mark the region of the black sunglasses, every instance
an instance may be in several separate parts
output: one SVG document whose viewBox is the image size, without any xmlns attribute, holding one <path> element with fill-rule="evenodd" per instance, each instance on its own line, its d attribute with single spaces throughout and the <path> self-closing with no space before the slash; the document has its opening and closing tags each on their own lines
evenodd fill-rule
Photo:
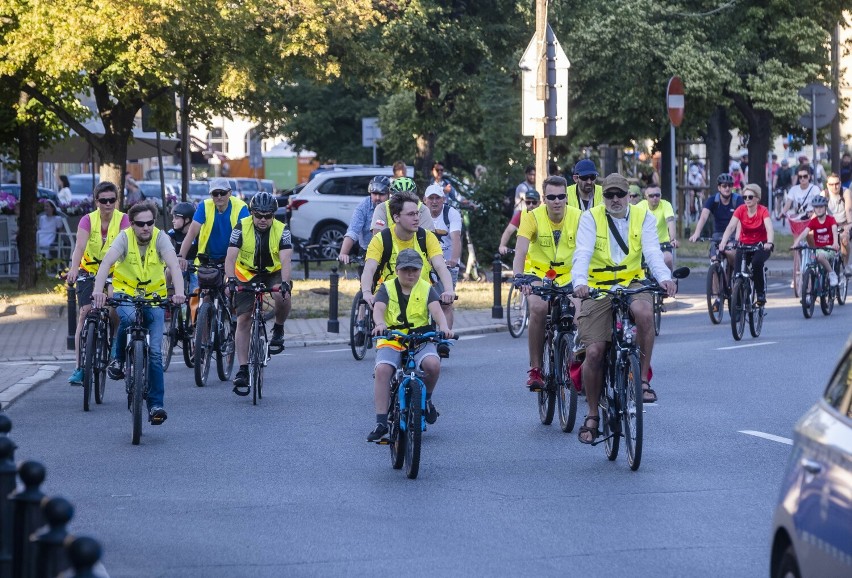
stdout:
<svg viewBox="0 0 852 578">
<path fill-rule="evenodd" d="M 117 197 L 112 197 L 110 198 L 100 198 L 99 197 L 98 202 L 102 204 L 112 204 L 116 203 L 117 199 Z"/>
<path fill-rule="evenodd" d="M 210 194 L 213 197 L 223 197 L 227 195 L 232 191 L 228 190 L 224 191 L 219 190 L 221 191 L 211 191 Z"/>
<path fill-rule="evenodd" d="M 803 179 L 801 178 L 809 179 L 810 174 L 801 174 L 797 176 L 799 177 L 797 178 Z"/>
<path fill-rule="evenodd" d="M 578 176 L 579 180 L 588 182 L 589 181 L 594 181 L 597 177 L 597 175 L 589 175 L 585 176 Z"/>
<path fill-rule="evenodd" d="M 755 195 L 743 195 L 743 199 L 746 200 L 751 200 L 756 198 Z"/>
<path fill-rule="evenodd" d="M 133 221 L 133 225 L 138 227 L 140 228 L 153 226 L 155 224 L 155 220 L 151 219 L 153 220 L 145 221 Z"/>
<path fill-rule="evenodd" d="M 619 190 L 611 190 L 603 193 L 603 198 L 610 200 L 616 197 L 621 199 L 627 196 L 627 192 Z"/>
<path fill-rule="evenodd" d="M 252 214 L 255 218 L 262 219 L 270 220 L 274 217 L 274 213 L 267 213 L 253 212 Z"/>
<path fill-rule="evenodd" d="M 549 194 L 545 195 L 545 198 L 550 201 L 563 200 L 567 198 L 567 194 L 563 193 L 564 194 Z"/>
<path fill-rule="evenodd" d="M 525 201 L 525 203 L 527 206 L 531 206 L 538 205 L 540 201 Z"/>
</svg>

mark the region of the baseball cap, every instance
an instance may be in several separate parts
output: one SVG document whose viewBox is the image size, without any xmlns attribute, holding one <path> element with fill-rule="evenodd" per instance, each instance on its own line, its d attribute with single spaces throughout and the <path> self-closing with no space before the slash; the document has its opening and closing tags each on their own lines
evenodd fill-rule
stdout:
<svg viewBox="0 0 852 578">
<path fill-rule="evenodd" d="M 617 173 L 612 173 L 607 175 L 602 184 L 602 188 L 604 192 L 613 189 L 619 190 L 624 192 L 628 192 L 629 186 L 626 178 Z"/>
<path fill-rule="evenodd" d="M 630 184 L 628 190 L 629 194 L 634 195 L 641 195 L 642 192 L 640 187 L 639 186 L 635 184 Z"/>
<path fill-rule="evenodd" d="M 540 201 L 541 199 L 540 195 L 537 190 L 532 189 L 528 189 L 525 193 L 525 198 L 526 200 L 535 201 Z"/>
<path fill-rule="evenodd" d="M 228 179 L 222 178 L 215 178 L 209 181 L 209 185 L 208 192 L 219 191 L 225 190 L 230 192 L 231 186 Z"/>
<path fill-rule="evenodd" d="M 582 159 L 575 165 L 573 174 L 582 177 L 591 175 L 598 176 L 598 172 L 593 161 L 589 159 Z"/>
<path fill-rule="evenodd" d="M 413 249 L 405 249 L 397 255 L 396 266 L 397 269 L 404 268 L 411 268 L 422 269 L 423 264 L 421 256 Z"/>
<path fill-rule="evenodd" d="M 788 166 L 789 164 L 789 163 L 788 159 L 784 158 L 786 159 L 782 159 L 780 164 L 783 166 Z"/>
<path fill-rule="evenodd" d="M 444 193 L 441 186 L 436 184 L 432 184 L 425 189 L 424 198 L 427 198 L 431 196 L 437 196 L 444 197 Z"/>
</svg>

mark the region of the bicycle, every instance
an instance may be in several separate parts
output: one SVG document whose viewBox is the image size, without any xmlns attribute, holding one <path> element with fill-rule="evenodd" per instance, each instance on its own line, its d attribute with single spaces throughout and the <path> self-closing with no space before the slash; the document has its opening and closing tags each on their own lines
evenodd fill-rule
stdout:
<svg viewBox="0 0 852 578">
<path fill-rule="evenodd" d="M 802 261 L 806 263 L 802 276 L 802 295 L 800 300 L 804 317 L 808 319 L 812 317 L 818 297 L 822 313 L 826 316 L 832 314 L 836 288 L 830 286 L 828 275 L 819 263 L 817 259 L 816 251 L 808 247 L 796 247 L 792 250 L 803 252 Z M 830 249 L 823 249 L 836 254 L 832 260 L 832 268 L 836 272 L 837 253 Z"/>
<path fill-rule="evenodd" d="M 603 428 L 603 438 L 595 441 L 591 445 L 605 444 L 605 453 L 610 461 L 616 460 L 620 447 L 620 439 L 624 436 L 629 468 L 635 472 L 640 466 L 644 441 L 643 424 L 643 399 L 642 377 L 640 373 L 640 351 L 636 336 L 636 329 L 630 315 L 630 296 L 645 292 L 665 292 L 656 282 L 632 289 L 621 287 L 612 290 L 590 289 L 591 299 L 603 294 L 611 296 L 612 324 L 612 339 L 605 356 L 604 382 L 599 404 L 599 421 Z M 690 268 L 683 267 L 674 270 L 672 274 L 673 279 L 687 278 Z"/>
<path fill-rule="evenodd" d="M 144 307 L 163 307 L 168 301 L 161 300 L 156 294 L 153 298 L 124 296 L 108 298 L 105 302 L 113 307 L 128 304 L 133 306 L 135 317 L 133 322 L 127 329 L 128 338 L 124 363 L 125 383 L 126 387 L 128 408 L 132 415 L 132 444 L 137 446 L 140 442 L 142 423 L 142 410 L 143 402 L 147 396 L 149 384 L 148 378 L 149 374 L 149 331 L 144 325 Z"/>
<path fill-rule="evenodd" d="M 794 251 L 793 256 L 793 277 L 791 285 L 795 297 L 801 297 L 801 275 L 802 271 L 801 266 L 801 256 L 799 252 Z M 791 232 L 795 239 L 807 226 L 810 217 L 806 215 L 801 218 L 795 218 L 792 214 L 787 217 Z"/>
<path fill-rule="evenodd" d="M 229 301 L 224 294 L 224 264 L 212 264 L 199 255 L 202 265 L 198 267 L 201 303 L 196 314 L 193 363 L 196 386 L 203 387 L 207 384 L 213 353 L 216 353 L 217 374 L 221 382 L 229 380 L 233 368 L 235 348 L 234 339 L 235 323 L 228 305 Z M 215 276 L 212 272 L 213 268 L 217 270 Z M 206 279 L 202 276 L 210 275 Z"/>
<path fill-rule="evenodd" d="M 731 296 L 729 304 L 729 312 L 731 320 L 732 335 L 736 341 L 740 341 L 744 333 L 746 318 L 748 318 L 750 333 L 756 339 L 761 333 L 763 320 L 766 314 L 764 304 L 758 304 L 754 286 L 753 271 L 747 255 L 763 249 L 763 242 L 755 245 L 738 244 L 734 246 L 743 252 L 739 270 L 734 274 L 732 281 Z"/>
<path fill-rule="evenodd" d="M 372 315 L 372 310 L 368 304 L 363 298 L 363 292 L 359 289 L 353 299 L 351 310 L 349 332 L 351 350 L 354 358 L 359 361 L 365 358 L 367 349 L 372 348 L 372 340 L 371 337 L 374 326 L 374 321 Z M 360 257 L 350 259 L 350 264 L 354 264 L 358 265 L 359 275 L 359 280 L 363 269 L 364 259 Z"/>
<path fill-rule="evenodd" d="M 548 303 L 548 310 L 545 320 L 545 336 L 541 371 L 546 386 L 537 392 L 539 417 L 542 424 L 551 425 L 557 404 L 559 408 L 560 428 L 567 433 L 573 431 L 576 419 L 577 401 L 578 391 L 570 376 L 570 368 L 574 360 L 574 350 L 575 328 L 574 324 L 575 310 L 574 305 L 570 297 L 573 291 L 572 285 L 558 286 L 553 283 L 553 279 L 548 277 L 541 279 L 534 275 L 523 274 L 515 277 L 515 284 L 519 286 L 528 285 L 533 281 L 541 281 L 542 285 L 533 285 L 531 289 L 532 293 L 539 296 Z"/>
<path fill-rule="evenodd" d="M 83 411 L 90 411 L 90 400 L 93 389 L 96 404 L 102 404 L 106 382 L 106 370 L 109 363 L 113 332 L 110 311 L 106 308 L 92 309 L 86 315 L 80 337 L 83 374 Z"/>
<path fill-rule="evenodd" d="M 773 193 L 773 208 L 772 215 L 774 219 L 781 222 L 781 226 L 783 227 L 786 219 L 786 215 L 783 210 L 787 192 L 787 188 L 778 188 Z"/>
<path fill-rule="evenodd" d="M 186 295 L 187 299 L 182 305 L 175 305 L 169 301 L 165 309 L 170 318 L 164 331 L 162 345 L 163 370 L 168 371 L 175 346 L 180 344 L 183 352 L 184 363 L 189 368 L 194 368 L 194 326 L 191 316 L 191 311 L 188 300 L 196 293 Z M 188 283 L 188 273 L 184 278 L 185 283 Z"/>
<path fill-rule="evenodd" d="M 509 288 L 506 305 L 506 316 L 509 334 L 514 338 L 518 338 L 523 334 L 527 327 L 529 322 L 529 308 L 526 295 L 517 288 L 514 283 L 510 283 Z M 513 254 L 515 250 L 509 250 L 506 254 Z M 511 276 L 506 279 L 512 280 Z"/>
<path fill-rule="evenodd" d="M 272 354 L 281 352 L 283 348 L 273 352 L 270 347 L 266 331 L 266 323 L 264 317 L 264 296 L 279 291 L 273 288 L 268 288 L 262 283 L 252 283 L 235 287 L 234 292 L 254 292 L 254 302 L 251 319 L 248 369 L 249 367 L 249 383 L 253 396 L 253 405 L 257 405 L 258 399 L 262 399 L 263 372 Z"/>
<path fill-rule="evenodd" d="M 719 239 L 702 237 L 697 240 L 711 242 L 716 249 L 715 255 L 711 246 L 709 253 L 710 264 L 707 271 L 706 288 L 706 298 L 708 311 L 712 324 L 717 325 L 722 322 L 724 313 L 725 301 L 730 301 L 731 290 L 728 280 L 727 260 L 719 257 Z"/>
<path fill-rule="evenodd" d="M 376 443 L 380 445 L 389 445 L 393 469 L 400 469 L 405 465 L 407 478 L 415 479 L 419 472 L 422 432 L 426 430 L 425 414 L 426 410 L 426 388 L 416 368 L 415 353 L 421 345 L 431 342 L 450 345 L 450 341 L 445 339 L 442 333 L 433 331 L 408 334 L 395 330 L 389 330 L 378 336 L 373 337 L 374 340 L 395 338 L 403 344 L 402 361 L 392 378 L 390 386 L 391 390 L 388 411 L 388 435 Z M 453 340 L 459 339 L 454 335 Z"/>
</svg>

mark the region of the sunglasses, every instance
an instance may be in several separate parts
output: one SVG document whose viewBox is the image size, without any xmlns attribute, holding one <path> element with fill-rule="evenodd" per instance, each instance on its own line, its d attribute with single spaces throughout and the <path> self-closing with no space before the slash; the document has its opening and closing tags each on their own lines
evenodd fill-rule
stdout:
<svg viewBox="0 0 852 578">
<path fill-rule="evenodd" d="M 139 228 L 150 227 L 154 225 L 155 224 L 155 220 L 151 219 L 153 220 L 145 221 L 133 221 L 133 225 L 139 227 Z"/>
<path fill-rule="evenodd" d="M 551 194 L 545 195 L 545 197 L 548 201 L 552 201 L 563 200 L 567 198 L 567 194 L 563 193 L 564 194 Z"/>
<path fill-rule="evenodd" d="M 746 200 L 752 200 L 756 198 L 755 195 L 743 195 L 743 199 Z"/>
<path fill-rule="evenodd" d="M 809 174 L 801 174 L 797 176 L 799 177 L 797 178 L 801 179 L 809 179 Z"/>
<path fill-rule="evenodd" d="M 641 196 L 638 194 L 629 194 L 630 198 L 638 198 Z"/>
<path fill-rule="evenodd" d="M 539 203 L 539 201 L 525 201 L 525 204 L 528 206 L 537 206 Z"/>
<path fill-rule="evenodd" d="M 117 199 L 117 197 L 113 197 L 109 198 L 99 198 L 98 201 L 101 204 L 112 204 L 116 203 Z"/>
<path fill-rule="evenodd" d="M 589 175 L 585 176 L 578 176 L 578 180 L 587 182 L 592 181 L 593 181 L 598 177 L 595 175 Z"/>
<path fill-rule="evenodd" d="M 659 193 L 655 193 L 653 194 L 647 194 L 648 198 L 657 198 L 661 197 L 661 194 Z"/>
<path fill-rule="evenodd" d="M 274 213 L 263 213 L 255 212 L 251 214 L 256 218 L 261 219 L 270 220 L 274 217 Z"/>
<path fill-rule="evenodd" d="M 721 184 L 720 183 L 719 188 L 730 188 L 733 186 L 729 184 Z"/>
<path fill-rule="evenodd" d="M 222 197 L 227 196 L 230 192 L 230 190 L 224 191 L 219 190 L 221 191 L 211 191 L 210 194 L 213 197 Z"/>
<path fill-rule="evenodd" d="M 603 197 L 608 200 L 613 200 L 611 199 L 616 198 L 622 199 L 626 197 L 628 193 L 625 191 L 617 190 L 612 191 L 607 191 L 603 193 Z"/>
</svg>

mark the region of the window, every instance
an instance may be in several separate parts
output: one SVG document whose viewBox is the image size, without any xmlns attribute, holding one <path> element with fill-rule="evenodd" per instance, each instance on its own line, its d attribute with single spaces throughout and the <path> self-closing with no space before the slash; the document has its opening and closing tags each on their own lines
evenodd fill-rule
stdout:
<svg viewBox="0 0 852 578">
<path fill-rule="evenodd" d="M 318 193 L 322 194 L 345 195 L 347 186 L 347 178 L 342 177 L 340 178 L 336 178 L 328 179 L 317 188 Z"/>
<path fill-rule="evenodd" d="M 825 391 L 824 398 L 825 402 L 829 405 L 842 413 L 846 413 L 849 409 L 850 399 L 852 396 L 852 388 L 849 387 L 852 383 L 852 353 L 849 353 L 842 361 Z"/>
<path fill-rule="evenodd" d="M 208 150 L 220 152 L 224 154 L 228 154 L 228 144 L 227 133 L 225 133 L 221 127 L 217 127 L 208 132 L 207 139 L 207 146 Z"/>
<path fill-rule="evenodd" d="M 349 182 L 349 186 L 346 194 L 352 196 L 366 196 L 369 194 L 368 190 L 368 186 L 373 177 L 371 176 L 355 176 L 350 178 Z"/>
</svg>

